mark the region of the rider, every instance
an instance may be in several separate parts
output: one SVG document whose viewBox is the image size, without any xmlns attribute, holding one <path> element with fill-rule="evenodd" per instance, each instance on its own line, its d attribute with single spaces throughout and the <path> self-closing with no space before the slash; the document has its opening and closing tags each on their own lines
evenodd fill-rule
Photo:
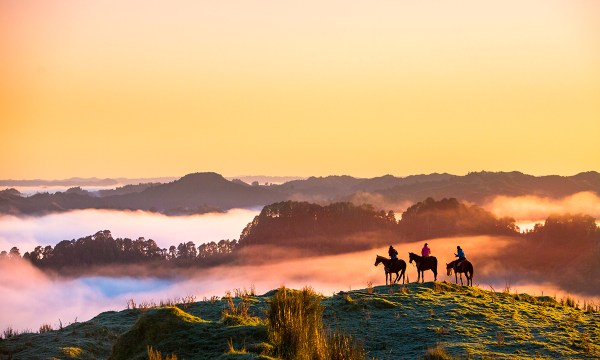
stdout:
<svg viewBox="0 0 600 360">
<path fill-rule="evenodd" d="M 396 249 L 395 250 L 391 244 L 388 251 L 388 253 L 392 261 L 396 261 L 398 259 L 397 257 L 398 253 Z"/>
<path fill-rule="evenodd" d="M 427 257 L 429 256 L 431 252 L 430 248 L 429 248 L 427 243 L 425 243 L 423 248 L 421 252 L 423 257 Z"/>
<path fill-rule="evenodd" d="M 456 263 L 456 267 L 457 267 L 466 259 L 465 254 L 463 250 L 460 246 L 457 246 L 457 252 L 454 257 L 458 257 L 458 259 Z"/>
</svg>

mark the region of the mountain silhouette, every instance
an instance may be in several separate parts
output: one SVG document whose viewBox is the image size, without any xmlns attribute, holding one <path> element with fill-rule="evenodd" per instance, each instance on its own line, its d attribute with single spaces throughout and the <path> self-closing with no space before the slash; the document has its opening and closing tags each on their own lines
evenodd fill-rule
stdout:
<svg viewBox="0 0 600 360">
<path fill-rule="evenodd" d="M 498 195 L 513 196 L 533 195 L 552 198 L 558 198 L 584 191 L 600 193 L 600 174 L 594 171 L 586 172 L 571 176 L 534 176 L 515 171 L 511 172 L 475 172 L 462 176 L 435 173 L 397 177 L 390 175 L 372 178 L 358 178 L 347 176 L 310 177 L 304 180 L 294 180 L 278 185 L 251 185 L 239 180 L 227 180 L 221 175 L 213 172 L 193 173 L 167 183 L 147 183 L 94 192 L 78 188 L 52 194 L 44 193 L 26 197 L 14 189 L 0 190 L 0 213 L 19 214 L 36 214 L 85 208 L 144 210 L 176 215 L 222 211 L 235 208 L 261 207 L 275 202 L 291 200 L 316 202 L 322 204 L 340 201 L 353 201 L 357 194 L 371 194 L 391 203 L 404 201 L 417 202 L 430 197 L 435 199 L 455 198 L 481 205 Z"/>
</svg>

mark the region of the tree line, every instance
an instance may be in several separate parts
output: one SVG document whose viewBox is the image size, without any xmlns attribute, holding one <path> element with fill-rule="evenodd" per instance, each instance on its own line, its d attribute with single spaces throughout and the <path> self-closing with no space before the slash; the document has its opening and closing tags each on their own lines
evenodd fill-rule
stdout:
<svg viewBox="0 0 600 360">
<path fill-rule="evenodd" d="M 0 253 L 0 260 L 20 257 L 41 268 L 54 269 L 112 264 L 139 264 L 156 263 L 174 266 L 210 266 L 225 263 L 249 254 L 243 250 L 263 246 L 281 248 L 309 249 L 314 254 L 328 254 L 362 250 L 394 243 L 452 236 L 487 235 L 501 235 L 521 239 L 519 249 L 526 249 L 532 253 L 540 253 L 549 248 L 557 248 L 573 241 L 586 246 L 580 252 L 600 254 L 600 231 L 593 217 L 585 215 L 554 215 L 548 218 L 545 223 L 536 225 L 533 230 L 521 233 L 513 218 L 508 217 L 498 218 L 479 206 L 464 204 L 453 198 L 437 200 L 429 198 L 408 208 L 398 221 L 393 211 L 376 210 L 372 205 L 357 205 L 347 202 L 332 203 L 324 206 L 307 202 L 285 201 L 266 206 L 243 230 L 238 240 L 223 240 L 196 245 L 192 240 L 167 248 L 160 248 L 154 240 L 141 237 L 137 239 L 115 238 L 108 229 L 76 240 L 64 240 L 53 246 L 38 247 L 21 255 L 17 247 Z"/>
<path fill-rule="evenodd" d="M 168 264 L 177 266 L 211 264 L 218 258 L 226 256 L 231 253 L 237 244 L 237 240 L 226 240 L 214 241 L 196 246 L 193 241 L 181 243 L 177 246 L 170 246 L 169 249 L 159 247 L 154 240 L 141 237 L 137 239 L 121 238 L 114 238 L 109 230 L 102 230 L 95 234 L 74 240 L 63 240 L 53 247 L 49 245 L 44 247 L 38 245 L 34 250 L 23 253 L 22 258 L 41 268 L 51 268 L 58 269 L 66 267 L 85 267 L 97 265 L 116 264 L 132 264 L 155 263 Z M 21 256 L 18 247 L 12 247 L 9 252 L 4 251 L 0 252 L 0 259 L 13 259 Z"/>
</svg>

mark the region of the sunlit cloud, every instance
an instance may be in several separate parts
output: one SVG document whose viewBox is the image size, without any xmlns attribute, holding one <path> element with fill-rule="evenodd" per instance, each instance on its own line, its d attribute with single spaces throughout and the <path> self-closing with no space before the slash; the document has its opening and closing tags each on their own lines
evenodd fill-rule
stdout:
<svg viewBox="0 0 600 360">
<path fill-rule="evenodd" d="M 556 199 L 531 195 L 514 197 L 504 196 L 498 196 L 488 203 L 484 205 L 484 208 L 498 216 L 502 217 L 507 216 L 512 217 L 523 224 L 532 223 L 539 221 L 543 222 L 550 214 L 562 214 L 566 213 L 577 214 L 588 214 L 600 220 L 600 196 L 593 192 L 580 192 L 563 198 Z"/>
<path fill-rule="evenodd" d="M 47 323 L 56 327 L 60 318 L 63 324 L 76 320 L 85 321 L 103 311 L 125 309 L 127 300 L 133 299 L 137 302 L 156 302 L 193 295 L 199 300 L 213 296 L 222 296 L 229 290 L 254 288 L 258 295 L 283 285 L 293 288 L 308 286 L 325 295 L 331 295 L 340 291 L 363 289 L 370 283 L 376 286 L 385 284 L 384 268 L 374 266 L 376 254 L 387 255 L 387 247 L 347 254 L 304 258 L 271 259 L 259 264 L 230 264 L 208 269 L 184 269 L 179 276 L 168 279 L 94 276 L 75 279 L 55 278 L 43 273 L 24 261 L 0 263 L 0 306 L 3 310 L 0 314 L 0 328 L 11 326 L 16 328 L 37 330 L 41 324 Z M 502 249 L 510 244 L 510 239 L 501 237 L 476 236 L 471 237 L 441 238 L 427 241 L 433 253 L 438 259 L 438 281 L 454 281 L 454 276 L 446 277 L 445 264 L 454 259 L 455 246 L 460 244 L 475 267 L 474 285 L 489 290 L 502 291 L 509 284 L 511 292 L 528 293 L 538 296 L 542 294 L 559 297 L 570 293 L 551 283 L 537 283 L 525 280 L 528 274 L 522 274 L 518 277 L 502 271 L 502 258 L 497 256 L 502 253 Z M 424 242 L 393 244 L 408 264 L 408 251 L 419 253 Z M 410 281 L 414 282 L 417 277 L 415 266 L 409 264 L 406 273 Z M 425 274 L 425 281 L 433 281 L 433 273 L 429 271 Z M 126 268 L 114 268 L 114 274 L 127 273 Z M 576 295 L 578 299 L 591 298 Z"/>
<path fill-rule="evenodd" d="M 8 250 L 15 245 L 23 252 L 32 250 L 37 245 L 54 245 L 63 240 L 77 239 L 81 237 L 94 234 L 100 230 L 110 230 L 114 237 L 126 237 L 134 239 L 141 237 L 155 240 L 160 247 L 167 248 L 171 245 L 176 245 L 182 242 L 192 241 L 197 245 L 202 243 L 224 239 L 237 239 L 244 228 L 258 214 L 260 210 L 242 209 L 234 209 L 224 213 L 215 213 L 186 216 L 171 216 L 141 211 L 87 210 L 79 210 L 62 213 L 55 213 L 38 217 L 20 217 L 9 215 L 0 216 L 0 250 Z"/>
</svg>

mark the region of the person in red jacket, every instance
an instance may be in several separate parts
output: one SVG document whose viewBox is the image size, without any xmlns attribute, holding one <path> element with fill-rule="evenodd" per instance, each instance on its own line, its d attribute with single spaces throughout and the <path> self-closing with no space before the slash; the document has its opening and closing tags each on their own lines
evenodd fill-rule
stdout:
<svg viewBox="0 0 600 360">
<path fill-rule="evenodd" d="M 423 257 L 427 257 L 429 256 L 431 252 L 430 248 L 429 248 L 427 243 L 425 243 L 423 248 L 421 252 Z"/>
</svg>

